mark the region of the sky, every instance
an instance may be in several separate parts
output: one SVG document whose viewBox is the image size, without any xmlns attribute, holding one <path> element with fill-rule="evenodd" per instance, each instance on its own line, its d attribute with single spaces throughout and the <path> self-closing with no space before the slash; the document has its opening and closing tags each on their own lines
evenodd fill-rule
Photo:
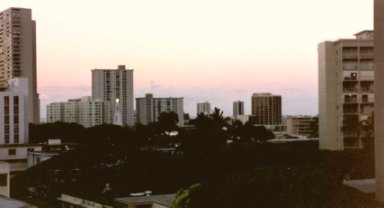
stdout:
<svg viewBox="0 0 384 208">
<path fill-rule="evenodd" d="M 126 65 L 126 68 L 134 69 L 134 97 L 142 97 L 147 93 L 153 93 L 155 97 L 184 97 L 184 111 L 194 117 L 196 113 L 196 103 L 208 101 L 212 107 L 218 107 L 228 116 L 232 114 L 232 102 L 239 100 L 244 101 L 246 115 L 251 113 L 251 97 L 253 93 L 268 92 L 282 96 L 283 115 L 318 115 L 317 46 L 320 42 L 345 38 L 353 38 L 358 31 L 373 29 L 373 0 L 207 0 L 107 0 L 67 0 L 63 1 L 41 0 L 0 0 L 0 11 L 13 7 L 31 8 L 33 17 L 37 25 L 37 72 L 41 106 L 41 117 L 46 118 L 46 104 L 91 95 L 91 70 L 97 68 L 115 69 L 119 65 Z"/>
</svg>

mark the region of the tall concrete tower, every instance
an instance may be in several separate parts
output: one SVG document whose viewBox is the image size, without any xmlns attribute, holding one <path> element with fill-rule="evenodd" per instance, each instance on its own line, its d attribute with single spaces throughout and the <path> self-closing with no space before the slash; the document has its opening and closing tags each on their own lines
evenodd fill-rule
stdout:
<svg viewBox="0 0 384 208">
<path fill-rule="evenodd" d="M 374 37 L 374 31 L 369 30 L 365 30 L 355 34 L 355 38 L 341 39 L 334 41 L 327 41 L 323 42 L 318 45 L 318 56 L 319 116 L 319 143 L 320 149 L 333 150 L 342 150 L 363 148 L 366 144 L 365 139 L 367 134 L 357 127 L 359 122 L 367 120 L 372 114 L 374 107 Z"/>
<path fill-rule="evenodd" d="M 24 77 L 28 78 L 29 87 L 28 108 L 29 123 L 39 123 L 39 100 L 37 92 L 36 65 L 36 28 L 35 21 L 32 20 L 32 14 L 31 9 L 17 8 L 10 8 L 1 12 L 0 13 L 0 88 L 6 88 L 7 82 L 10 79 L 17 77 Z"/>
<path fill-rule="evenodd" d="M 374 0 L 374 29 L 375 33 L 374 44 L 375 49 L 374 53 L 375 73 L 375 81 L 374 92 L 375 96 L 374 117 L 375 133 L 374 131 L 375 139 L 375 161 L 376 189 L 376 199 L 381 202 L 384 202 L 384 128 L 381 127 L 384 122 L 384 1 L 380 0 Z"/>
<path fill-rule="evenodd" d="M 133 91 L 133 69 L 126 69 L 124 65 L 119 65 L 117 69 L 96 69 L 92 70 L 92 98 L 101 100 L 106 101 L 107 105 L 106 114 L 106 123 L 113 124 L 116 113 L 116 109 L 118 109 L 121 115 L 122 125 L 125 126 L 134 126 L 134 113 L 133 106 L 134 102 Z M 118 107 L 116 105 L 118 100 Z"/>
</svg>

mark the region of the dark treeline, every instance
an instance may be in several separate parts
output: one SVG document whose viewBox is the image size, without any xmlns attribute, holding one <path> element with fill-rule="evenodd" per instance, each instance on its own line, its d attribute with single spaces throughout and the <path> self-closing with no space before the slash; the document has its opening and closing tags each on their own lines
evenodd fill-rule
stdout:
<svg viewBox="0 0 384 208">
<path fill-rule="evenodd" d="M 359 151 L 337 152 L 319 151 L 317 142 L 300 142 L 284 144 L 272 144 L 265 141 L 275 136 L 265 128 L 242 123 L 237 121 L 231 122 L 223 116 L 222 111 L 216 109 L 209 115 L 201 115 L 191 121 L 192 127 L 181 129 L 177 127 L 177 116 L 173 113 L 162 113 L 157 122 L 147 125 L 137 125 L 132 128 L 109 125 L 103 125 L 90 128 L 84 128 L 76 124 L 59 123 L 35 125 L 31 126 L 31 141 L 38 143 L 43 142 L 50 138 L 59 138 L 66 142 L 82 143 L 77 148 L 35 166 L 11 179 L 11 196 L 42 207 L 58 207 L 57 198 L 63 193 L 70 194 L 92 200 L 108 203 L 114 198 L 127 196 L 131 193 L 152 190 L 154 194 L 178 193 L 173 207 L 183 208 L 242 207 L 360 207 L 356 205 L 376 206 L 373 197 L 361 195 L 343 187 L 342 180 L 348 178 L 370 178 L 374 177 L 373 164 L 373 151 L 367 149 Z M 151 148 L 141 148 L 149 146 L 175 147 L 174 153 L 164 153 Z M 108 183 L 112 189 L 105 193 L 104 186 Z"/>
<path fill-rule="evenodd" d="M 105 142 L 120 143 L 128 143 L 136 146 L 145 145 L 168 145 L 176 142 L 180 142 L 186 138 L 192 137 L 200 137 L 195 140 L 199 140 L 203 136 L 212 138 L 212 143 L 221 142 L 227 142 L 227 140 L 244 143 L 265 141 L 274 138 L 273 133 L 262 126 L 254 126 L 249 123 L 243 124 L 239 121 L 230 122 L 229 118 L 223 117 L 223 113 L 220 109 L 216 108 L 210 115 L 200 115 L 195 119 L 190 122 L 195 128 L 185 130 L 177 126 L 178 120 L 177 114 L 173 112 L 165 112 L 160 114 L 157 122 L 146 125 L 137 124 L 133 127 L 124 127 L 107 124 L 87 128 L 75 123 L 66 123 L 60 122 L 40 124 L 30 124 L 30 143 L 43 143 L 50 139 L 60 139 L 64 142 L 85 143 Z M 177 132 L 177 135 L 172 135 L 172 132 Z M 218 137 L 216 139 L 211 137 Z"/>
</svg>

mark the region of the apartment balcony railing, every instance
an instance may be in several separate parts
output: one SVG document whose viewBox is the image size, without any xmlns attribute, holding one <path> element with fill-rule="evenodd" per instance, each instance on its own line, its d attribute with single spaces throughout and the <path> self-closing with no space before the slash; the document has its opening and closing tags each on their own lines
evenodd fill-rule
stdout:
<svg viewBox="0 0 384 208">
<path fill-rule="evenodd" d="M 365 81 L 370 81 L 374 79 L 374 76 L 372 75 L 368 76 L 360 76 L 360 80 Z"/>
<path fill-rule="evenodd" d="M 358 92 L 358 88 L 352 87 L 348 88 L 343 88 L 343 92 Z"/>
<path fill-rule="evenodd" d="M 358 103 L 357 99 L 347 99 L 343 102 L 346 104 L 357 104 Z"/>
<path fill-rule="evenodd" d="M 357 70 L 358 67 L 357 66 L 359 65 L 355 64 L 345 64 L 342 66 L 343 70 Z"/>
<path fill-rule="evenodd" d="M 343 53 L 343 57 L 342 55 L 343 59 L 357 59 L 358 56 L 357 53 Z"/>
<path fill-rule="evenodd" d="M 361 53 L 360 56 L 360 58 L 369 59 L 373 59 L 374 56 L 373 53 Z"/>
<path fill-rule="evenodd" d="M 360 90 L 362 92 L 373 93 L 374 89 L 373 91 L 373 87 L 361 87 Z"/>
<path fill-rule="evenodd" d="M 362 99 L 362 103 L 373 103 L 374 102 L 374 98 L 370 98 L 366 99 Z"/>
</svg>

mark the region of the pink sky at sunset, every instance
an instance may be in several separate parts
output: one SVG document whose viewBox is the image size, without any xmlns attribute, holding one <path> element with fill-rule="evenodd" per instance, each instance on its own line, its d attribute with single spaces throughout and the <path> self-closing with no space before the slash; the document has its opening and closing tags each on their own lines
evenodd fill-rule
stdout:
<svg viewBox="0 0 384 208">
<path fill-rule="evenodd" d="M 373 28 L 373 1 L 361 0 L 290 0 L 274 0 L 270 1 L 258 0 L 197 0 L 193 1 L 175 0 L 112 0 L 108 1 L 94 0 L 69 0 L 63 1 L 41 0 L 0 0 L 0 10 L 15 7 L 32 8 L 33 18 L 37 22 L 38 89 L 41 100 L 42 117 L 44 118 L 46 104 L 87 95 L 91 95 L 91 68 L 115 68 L 121 64 L 134 69 L 134 97 L 141 97 L 148 93 L 163 97 L 184 97 L 185 111 L 193 116 L 196 112 L 196 102 L 210 101 L 211 105 L 223 109 L 226 115 L 232 115 L 232 102 L 238 100 L 245 101 L 245 112 L 250 114 L 250 100 L 253 92 L 268 92 L 283 95 L 283 115 L 302 114 L 317 115 L 317 44 L 323 41 L 349 37 L 360 31 Z"/>
</svg>

